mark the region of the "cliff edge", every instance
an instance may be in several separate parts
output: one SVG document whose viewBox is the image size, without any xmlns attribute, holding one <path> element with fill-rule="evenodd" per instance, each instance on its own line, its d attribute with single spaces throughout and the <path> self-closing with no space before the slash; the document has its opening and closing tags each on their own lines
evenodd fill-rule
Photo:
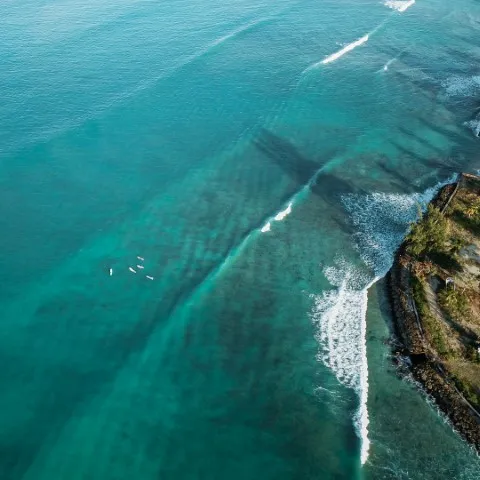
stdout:
<svg viewBox="0 0 480 480">
<path fill-rule="evenodd" d="M 395 350 L 395 358 L 404 360 L 402 364 L 407 365 L 414 377 L 448 417 L 457 431 L 480 452 L 480 177 L 463 173 L 455 183 L 445 186 L 431 203 L 418 222 L 412 225 L 409 235 L 397 251 L 393 265 L 387 277 L 396 334 L 400 343 Z"/>
</svg>

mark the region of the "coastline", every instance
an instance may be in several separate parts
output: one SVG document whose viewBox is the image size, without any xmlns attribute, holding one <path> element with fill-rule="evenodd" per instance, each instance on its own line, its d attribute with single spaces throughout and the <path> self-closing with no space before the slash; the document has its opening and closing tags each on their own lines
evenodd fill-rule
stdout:
<svg viewBox="0 0 480 480">
<path fill-rule="evenodd" d="M 427 340 L 422 323 L 422 318 L 415 303 L 411 283 L 413 275 L 410 270 L 410 264 L 405 260 L 408 241 L 406 238 L 395 254 L 393 265 L 387 275 L 387 287 L 392 313 L 394 331 L 398 341 L 393 347 L 394 358 L 403 368 L 407 369 L 428 395 L 433 398 L 436 404 L 449 420 L 456 431 L 480 453 L 480 413 L 463 395 L 457 387 L 456 382 L 447 371 L 443 361 L 436 353 Z M 468 174 L 461 174 L 456 181 L 443 187 L 429 204 L 444 213 L 447 208 L 456 195 L 463 180 L 468 178 Z"/>
</svg>

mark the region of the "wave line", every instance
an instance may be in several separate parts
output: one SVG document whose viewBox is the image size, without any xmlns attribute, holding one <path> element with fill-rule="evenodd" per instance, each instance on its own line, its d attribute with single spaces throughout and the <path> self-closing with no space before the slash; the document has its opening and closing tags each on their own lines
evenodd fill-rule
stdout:
<svg viewBox="0 0 480 480">
<path fill-rule="evenodd" d="M 349 44 L 339 51 L 335 53 L 330 55 L 320 62 L 322 64 L 326 64 L 331 63 L 342 57 L 342 56 L 359 46 L 365 43 L 369 40 L 369 34 L 368 34 Z"/>
</svg>

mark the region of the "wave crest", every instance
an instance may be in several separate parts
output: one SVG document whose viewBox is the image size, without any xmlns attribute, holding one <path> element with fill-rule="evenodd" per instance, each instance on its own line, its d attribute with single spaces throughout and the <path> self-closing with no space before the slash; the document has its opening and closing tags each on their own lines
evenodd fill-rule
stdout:
<svg viewBox="0 0 480 480">
<path fill-rule="evenodd" d="M 387 0 L 384 5 L 399 12 L 404 12 L 414 4 L 416 0 Z"/>
</svg>

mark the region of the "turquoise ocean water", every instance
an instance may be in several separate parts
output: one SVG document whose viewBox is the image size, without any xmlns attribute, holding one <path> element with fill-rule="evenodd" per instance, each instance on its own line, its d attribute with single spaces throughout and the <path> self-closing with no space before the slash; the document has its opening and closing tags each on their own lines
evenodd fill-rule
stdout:
<svg viewBox="0 0 480 480">
<path fill-rule="evenodd" d="M 480 479 L 480 460 L 410 382 L 398 378 L 387 354 L 390 319 L 382 279 L 406 227 L 439 186 L 458 171 L 480 169 L 477 111 L 480 95 L 480 4 L 474 0 L 383 1 L 379 0 L 171 0 L 8 0 L 0 3 L 0 476 L 1 480 L 306 479 Z"/>
</svg>

